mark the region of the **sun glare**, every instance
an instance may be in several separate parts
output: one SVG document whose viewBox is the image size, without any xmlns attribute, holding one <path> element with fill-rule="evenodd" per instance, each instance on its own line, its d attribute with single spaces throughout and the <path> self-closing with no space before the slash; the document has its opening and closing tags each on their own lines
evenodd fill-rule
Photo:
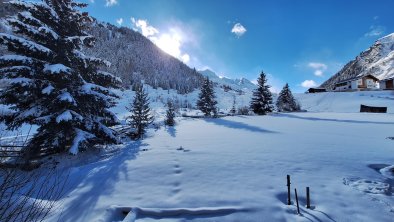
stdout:
<svg viewBox="0 0 394 222">
<path fill-rule="evenodd" d="M 164 33 L 160 35 L 157 37 L 151 37 L 151 40 L 161 49 L 165 52 L 181 60 L 186 63 L 190 60 L 190 56 L 187 54 L 182 54 L 181 51 L 181 47 L 183 38 L 182 38 L 180 33 L 178 33 L 175 29 L 171 29 L 169 33 Z"/>
<path fill-rule="evenodd" d="M 175 57 L 179 57 L 181 52 L 180 51 L 181 40 L 179 36 L 174 34 L 175 35 L 167 34 L 163 34 L 159 36 L 155 42 L 158 47 L 162 49 L 162 50 Z"/>
</svg>

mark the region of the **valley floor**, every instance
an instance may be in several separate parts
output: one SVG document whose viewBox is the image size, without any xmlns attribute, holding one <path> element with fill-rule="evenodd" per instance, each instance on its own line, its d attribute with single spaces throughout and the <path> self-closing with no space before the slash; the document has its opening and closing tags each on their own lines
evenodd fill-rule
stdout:
<svg viewBox="0 0 394 222">
<path fill-rule="evenodd" d="M 149 132 L 149 136 L 140 142 L 132 142 L 111 156 L 94 163 L 73 167 L 70 173 L 69 186 L 66 194 L 48 220 L 53 221 L 121 221 L 124 217 L 121 210 L 129 210 L 132 206 L 137 213 L 136 221 L 336 221 L 391 221 L 394 216 L 394 180 L 387 178 L 380 174 L 379 169 L 394 164 L 394 141 L 386 138 L 394 135 L 394 114 L 338 113 L 290 113 L 265 116 L 240 116 L 217 119 L 178 119 L 178 124 L 172 128 L 163 128 Z M 297 188 L 300 201 L 302 215 L 297 215 L 295 205 L 286 206 L 286 174 L 292 175 L 292 192 Z M 308 185 L 311 190 L 312 209 L 305 209 L 305 189 Z"/>
</svg>

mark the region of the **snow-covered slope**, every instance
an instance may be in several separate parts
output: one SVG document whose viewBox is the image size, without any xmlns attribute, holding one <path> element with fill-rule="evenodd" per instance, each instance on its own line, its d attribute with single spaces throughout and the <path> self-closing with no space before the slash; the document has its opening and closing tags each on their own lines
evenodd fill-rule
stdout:
<svg viewBox="0 0 394 222">
<path fill-rule="evenodd" d="M 127 87 L 136 82 L 143 82 L 155 88 L 160 87 L 164 89 L 175 89 L 181 93 L 191 92 L 199 87 L 202 81 L 203 76 L 194 69 L 192 69 L 177 59 L 169 55 L 160 49 L 148 39 L 139 33 L 128 28 L 124 27 L 119 28 L 108 23 L 94 22 L 89 31 L 97 38 L 95 47 L 85 49 L 86 54 L 105 59 L 111 62 L 112 66 L 107 71 L 116 75 L 123 80 L 123 85 Z"/>
<path fill-rule="evenodd" d="M 337 73 L 320 86 L 330 89 L 332 89 L 336 83 L 346 79 L 352 78 L 357 76 L 372 75 L 380 79 L 382 79 L 394 77 L 394 33 L 393 33 L 381 38 L 374 43 L 370 48 L 363 52 L 353 60 L 348 63 Z"/>
<path fill-rule="evenodd" d="M 379 106 L 388 107 L 388 113 L 394 113 L 394 91 L 365 91 L 363 92 L 330 92 L 322 93 L 300 94 L 295 94 L 296 99 L 299 101 L 303 109 L 307 110 L 309 112 L 331 112 L 352 113 L 356 113 L 360 111 L 360 105 Z"/>
<path fill-rule="evenodd" d="M 165 115 L 167 101 L 171 100 L 177 108 L 180 108 L 178 115 L 187 114 L 203 114 L 195 108 L 200 90 L 196 90 L 187 94 L 179 94 L 174 90 L 164 90 L 160 88 L 154 89 L 149 86 L 145 86 L 145 90 L 148 92 L 151 105 L 156 122 L 164 119 Z M 250 99 L 252 95 L 252 91 L 246 90 L 242 93 L 232 90 L 226 90 L 221 87 L 217 86 L 215 88 L 215 94 L 217 98 L 219 111 L 223 113 L 228 113 L 232 107 L 235 97 L 236 108 L 239 108 L 249 106 Z M 113 112 L 121 119 L 122 119 L 131 114 L 124 108 L 129 105 L 135 94 L 133 90 L 123 90 L 125 91 L 115 90 L 116 93 L 120 98 L 116 107 L 112 108 Z"/>
<path fill-rule="evenodd" d="M 221 77 L 219 76 L 214 72 L 208 69 L 204 69 L 206 70 L 199 70 L 198 72 L 207 77 L 212 81 L 217 83 L 220 85 L 224 86 L 228 86 L 232 88 L 232 89 L 245 90 L 254 90 L 256 87 L 256 85 L 252 83 L 252 82 L 245 78 L 236 79 L 232 79 L 225 77 Z"/>
<path fill-rule="evenodd" d="M 365 92 L 333 92 L 306 94 L 302 93 L 293 95 L 300 103 L 302 109 L 310 112 L 353 113 L 359 113 L 361 104 L 373 106 L 381 106 L 388 107 L 388 113 L 394 113 L 394 95 L 393 91 L 367 91 Z M 177 106 L 181 108 L 178 115 L 187 114 L 202 114 L 196 108 L 196 102 L 198 98 L 199 90 L 196 90 L 191 93 L 182 95 L 173 90 L 154 89 L 148 86 L 146 88 L 149 95 L 151 106 L 154 111 L 156 121 L 160 121 L 164 119 L 166 107 L 165 106 L 168 100 L 172 100 Z M 235 97 L 236 108 L 249 106 L 252 95 L 252 91 L 246 90 L 241 95 L 237 92 L 232 90 L 228 91 L 216 85 L 215 92 L 217 98 L 219 111 L 223 113 L 228 113 L 231 109 Z M 117 114 L 120 119 L 123 119 L 130 114 L 124 107 L 130 103 L 134 95 L 134 91 L 128 90 L 120 91 L 116 91 L 120 98 L 118 105 L 112 109 Z M 278 96 L 274 95 L 274 102 Z"/>
</svg>

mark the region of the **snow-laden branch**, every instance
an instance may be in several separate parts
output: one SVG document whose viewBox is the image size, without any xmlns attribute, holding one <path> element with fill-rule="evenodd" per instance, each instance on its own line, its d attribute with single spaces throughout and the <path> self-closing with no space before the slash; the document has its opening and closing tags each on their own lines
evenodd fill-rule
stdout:
<svg viewBox="0 0 394 222">
<path fill-rule="evenodd" d="M 56 89 L 51 85 L 49 85 L 43 89 L 42 88 L 42 92 L 41 90 L 42 94 L 46 94 L 47 95 L 51 94 L 54 89 Z"/>
<path fill-rule="evenodd" d="M 39 8 L 47 10 L 53 17 L 58 19 L 59 17 L 55 10 L 54 10 L 44 2 L 28 2 L 17 0 L 12 0 L 8 2 L 16 7 L 20 7 L 30 11 L 39 11 Z"/>
<path fill-rule="evenodd" d="M 78 154 L 80 144 L 88 140 L 96 137 L 96 136 L 88 132 L 84 131 L 80 129 L 75 129 L 76 135 L 74 138 L 73 142 L 69 150 L 70 153 L 75 155 Z"/>
<path fill-rule="evenodd" d="M 62 93 L 57 97 L 60 101 L 71 103 L 70 104 L 76 105 L 75 99 L 72 96 L 69 92 L 66 91 Z"/>
<path fill-rule="evenodd" d="M 69 74 L 71 70 L 72 69 L 62 64 L 46 64 L 44 67 L 43 71 L 46 72 L 48 72 L 52 74 L 56 74 L 65 73 Z"/>
<path fill-rule="evenodd" d="M 0 33 L 0 42 L 2 42 L 5 44 L 14 44 L 14 46 L 21 46 L 28 50 L 35 52 L 38 52 L 46 55 L 47 56 L 51 55 L 52 53 L 52 51 L 48 48 L 40 44 L 30 41 L 26 39 L 15 36 L 10 34 Z"/>
</svg>

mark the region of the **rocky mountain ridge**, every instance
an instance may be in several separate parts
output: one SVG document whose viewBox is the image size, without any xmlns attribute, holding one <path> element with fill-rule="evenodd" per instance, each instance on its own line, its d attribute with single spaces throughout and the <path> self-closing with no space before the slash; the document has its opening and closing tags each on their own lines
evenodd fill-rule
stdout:
<svg viewBox="0 0 394 222">
<path fill-rule="evenodd" d="M 336 83 L 340 82 L 344 80 L 356 77 L 368 75 L 372 75 L 376 77 L 381 80 L 394 77 L 394 33 L 392 33 L 379 39 L 369 48 L 361 53 L 353 60 L 348 63 L 338 72 L 320 86 L 329 89 L 333 89 Z"/>
</svg>

